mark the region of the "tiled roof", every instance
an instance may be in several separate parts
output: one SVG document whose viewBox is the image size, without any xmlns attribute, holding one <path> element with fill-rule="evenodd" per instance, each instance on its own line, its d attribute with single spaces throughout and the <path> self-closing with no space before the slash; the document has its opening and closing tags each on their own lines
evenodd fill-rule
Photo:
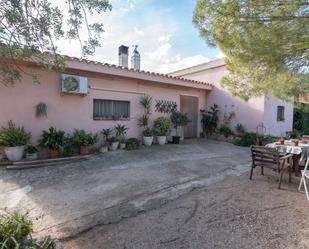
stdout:
<svg viewBox="0 0 309 249">
<path fill-rule="evenodd" d="M 166 74 L 159 73 L 141 70 L 136 69 L 132 68 L 123 67 L 112 64 L 106 63 L 85 59 L 69 56 L 65 56 L 63 57 L 67 60 L 74 61 L 78 61 L 78 62 L 90 64 L 103 66 L 104 67 L 114 68 L 127 71 L 130 72 L 135 72 L 141 74 L 152 76 L 156 76 L 168 78 L 182 81 L 187 82 L 198 84 L 206 85 L 212 87 L 213 87 L 213 84 L 207 82 L 194 80 L 185 78 L 184 77 L 174 76 Z"/>
</svg>

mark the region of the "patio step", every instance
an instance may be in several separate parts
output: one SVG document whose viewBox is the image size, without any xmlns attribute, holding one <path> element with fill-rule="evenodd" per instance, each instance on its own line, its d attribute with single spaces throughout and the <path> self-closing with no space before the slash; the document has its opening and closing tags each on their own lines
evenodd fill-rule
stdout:
<svg viewBox="0 0 309 249">
<path fill-rule="evenodd" d="M 78 156 L 74 156 L 62 158 L 47 159 L 43 159 L 27 161 L 23 161 L 13 162 L 9 165 L 6 166 L 6 169 L 24 169 L 42 167 L 56 165 L 70 163 L 82 160 L 86 160 L 91 156 L 89 155 L 82 155 L 84 156 L 79 155 Z"/>
</svg>

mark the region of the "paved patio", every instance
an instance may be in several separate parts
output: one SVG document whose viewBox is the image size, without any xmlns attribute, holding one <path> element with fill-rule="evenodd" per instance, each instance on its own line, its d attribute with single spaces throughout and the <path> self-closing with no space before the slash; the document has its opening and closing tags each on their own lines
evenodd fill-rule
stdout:
<svg viewBox="0 0 309 249">
<path fill-rule="evenodd" d="M 66 238 L 73 237 L 97 225 L 115 223 L 125 218 L 135 216 L 142 212 L 152 210 L 161 206 L 168 201 L 173 200 L 198 188 L 208 187 L 230 176 L 237 176 L 249 170 L 250 161 L 248 148 L 241 148 L 228 143 L 205 140 L 186 140 L 182 145 L 153 146 L 135 151 L 118 151 L 100 155 L 92 156 L 89 160 L 78 163 L 32 169 L 10 171 L 0 167 L 0 209 L 9 211 L 18 210 L 29 211 L 31 217 L 38 218 L 35 222 L 35 231 L 40 235 L 50 234 L 56 238 Z"/>
</svg>

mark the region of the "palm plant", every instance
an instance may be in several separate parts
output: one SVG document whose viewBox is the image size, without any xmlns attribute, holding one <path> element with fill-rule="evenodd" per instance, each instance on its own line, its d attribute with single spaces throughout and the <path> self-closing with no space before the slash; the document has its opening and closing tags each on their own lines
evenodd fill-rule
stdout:
<svg viewBox="0 0 309 249">
<path fill-rule="evenodd" d="M 141 95 L 140 102 L 141 105 L 144 109 L 144 113 L 148 114 L 149 116 L 151 113 L 151 107 L 152 101 L 152 97 L 148 95 L 143 95 L 142 97 Z"/>
<path fill-rule="evenodd" d="M 144 128 L 144 130 L 148 127 L 149 123 L 149 115 L 145 113 L 143 114 L 140 116 L 139 116 L 138 120 L 138 124 L 139 126 Z"/>
<path fill-rule="evenodd" d="M 113 130 L 110 128 L 105 128 L 107 129 L 102 129 L 102 132 L 101 132 L 105 141 L 108 142 L 109 141 Z"/>
<path fill-rule="evenodd" d="M 128 128 L 129 127 L 124 126 L 126 125 L 121 124 L 117 124 L 115 127 L 116 135 L 122 143 L 123 142 L 124 142 Z"/>
</svg>

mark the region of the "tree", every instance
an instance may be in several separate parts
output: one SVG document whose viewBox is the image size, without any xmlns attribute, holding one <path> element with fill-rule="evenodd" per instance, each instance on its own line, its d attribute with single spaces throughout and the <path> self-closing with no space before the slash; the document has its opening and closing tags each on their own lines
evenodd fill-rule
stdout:
<svg viewBox="0 0 309 249">
<path fill-rule="evenodd" d="M 198 0 L 193 17 L 193 21 L 200 31 L 201 36 L 206 40 L 209 45 L 213 46 L 217 45 L 223 52 L 227 56 L 225 60 L 230 74 L 222 80 L 222 85 L 227 87 L 231 93 L 247 100 L 251 97 L 266 94 L 271 94 L 279 98 L 286 100 L 290 100 L 292 96 L 298 96 L 309 91 L 309 79 L 308 75 L 309 57 L 309 37 L 308 33 L 309 27 L 309 2 L 305 0 L 261 0 L 257 1 L 253 0 Z"/>
<path fill-rule="evenodd" d="M 62 70 L 65 66 L 65 59 L 57 53 L 57 47 L 54 41 L 63 37 L 74 40 L 78 40 L 80 44 L 83 57 L 94 53 L 96 47 L 100 46 L 99 40 L 100 35 L 103 31 L 103 24 L 98 22 L 88 23 L 88 16 L 97 13 L 105 12 L 112 9 L 108 0 L 71 0 L 63 1 L 68 7 L 67 19 L 63 17 L 65 13 L 57 6 L 54 6 L 51 0 L 0 0 L 0 58 L 0 73 L 2 77 L 0 80 L 3 84 L 8 85 L 12 84 L 17 80 L 21 80 L 23 73 L 31 75 L 34 81 L 38 80 L 35 74 L 22 68 L 12 59 L 21 60 L 33 60 L 47 69 L 57 69 Z M 87 27 L 88 35 L 88 39 L 82 43 L 80 31 L 83 26 Z M 68 27 L 65 29 L 65 21 Z"/>
</svg>

